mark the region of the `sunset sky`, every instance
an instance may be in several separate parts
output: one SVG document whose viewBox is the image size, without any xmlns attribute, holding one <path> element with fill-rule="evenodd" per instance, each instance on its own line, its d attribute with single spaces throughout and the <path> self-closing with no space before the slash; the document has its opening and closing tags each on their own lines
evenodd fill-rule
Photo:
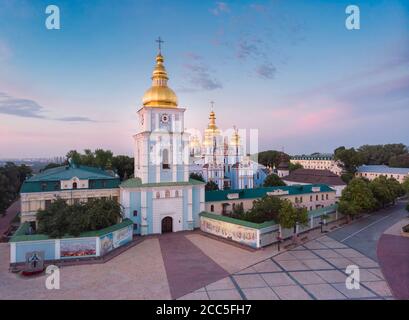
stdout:
<svg viewBox="0 0 409 320">
<path fill-rule="evenodd" d="M 164 39 L 163 54 L 170 79 L 169 86 L 177 93 L 180 107 L 186 107 L 185 127 L 203 130 L 207 124 L 211 100 L 215 101 L 215 110 L 219 128 L 259 129 L 259 149 L 283 149 L 290 154 L 329 152 L 340 145 L 351 146 L 396 142 L 409 143 L 409 2 L 404 0 L 366 1 L 295 1 L 222 1 L 74 0 L 60 1 L 0 0 L 0 158 L 59 156 L 72 149 L 97 148 L 111 149 L 116 154 L 133 154 L 133 136 L 138 130 L 137 111 L 141 106 L 141 96 L 150 86 L 157 46 L 155 40 L 159 35 Z M 345 8 L 350 4 L 359 5 L 361 13 L 361 29 L 352 31 L 345 28 Z M 61 11 L 61 30 L 48 30 L 45 26 L 45 8 L 50 4 L 58 5 Z"/>
</svg>

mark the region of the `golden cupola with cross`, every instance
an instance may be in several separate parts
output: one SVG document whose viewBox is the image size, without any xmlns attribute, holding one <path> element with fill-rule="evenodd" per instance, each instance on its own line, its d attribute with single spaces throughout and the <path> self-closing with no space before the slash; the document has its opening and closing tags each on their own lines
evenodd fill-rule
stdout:
<svg viewBox="0 0 409 320">
<path fill-rule="evenodd" d="M 161 53 L 161 51 L 159 48 L 159 52 L 156 58 L 156 64 L 152 76 L 152 84 L 151 88 L 146 91 L 143 97 L 142 101 L 144 106 L 148 107 L 171 108 L 175 108 L 178 106 L 178 102 L 177 97 L 175 93 L 172 89 L 168 87 L 167 83 L 169 79 L 164 65 L 164 58 Z"/>
<path fill-rule="evenodd" d="M 216 116 L 214 111 L 212 110 L 210 113 L 209 118 L 209 122 L 208 126 L 205 130 L 205 134 L 204 145 L 207 146 L 213 146 L 215 137 L 217 140 L 218 138 L 221 134 L 221 130 L 217 127 L 216 122 Z"/>
</svg>

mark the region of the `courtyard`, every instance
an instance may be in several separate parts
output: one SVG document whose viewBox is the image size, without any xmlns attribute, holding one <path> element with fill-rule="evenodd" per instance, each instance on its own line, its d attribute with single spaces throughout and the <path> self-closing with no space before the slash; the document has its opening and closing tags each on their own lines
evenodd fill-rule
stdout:
<svg viewBox="0 0 409 320">
<path fill-rule="evenodd" d="M 373 252 L 382 233 L 405 216 L 401 204 L 392 209 L 384 210 L 322 236 L 317 229 L 309 235 L 310 241 L 287 251 L 278 252 L 275 245 L 266 247 L 260 250 L 251 250 L 217 239 L 209 237 L 199 231 L 171 233 L 159 236 L 151 236 L 106 263 L 61 267 L 60 272 L 60 290 L 47 290 L 45 286 L 46 275 L 30 278 L 24 278 L 8 271 L 9 247 L 7 243 L 0 243 L 0 299 L 212 299 L 267 299 L 272 300 L 285 299 L 393 299 L 392 294 Z M 360 289 L 346 290 L 345 281 L 347 275 L 344 269 L 349 265 L 357 265 L 360 269 Z M 363 239 L 367 239 L 364 247 L 362 243 Z"/>
</svg>

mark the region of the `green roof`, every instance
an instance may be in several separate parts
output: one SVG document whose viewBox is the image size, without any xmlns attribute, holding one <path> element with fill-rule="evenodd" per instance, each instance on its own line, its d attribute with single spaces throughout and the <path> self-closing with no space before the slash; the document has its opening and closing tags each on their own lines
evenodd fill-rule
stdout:
<svg viewBox="0 0 409 320">
<path fill-rule="evenodd" d="M 117 188 L 120 182 L 120 178 L 112 172 L 106 171 L 98 168 L 80 165 L 81 166 L 72 164 L 71 165 L 63 166 L 49 169 L 37 174 L 30 178 L 24 181 L 20 192 L 24 193 L 39 192 L 60 191 L 59 181 L 64 180 L 69 180 L 75 177 L 81 180 L 88 180 L 93 181 L 92 186 L 89 186 L 89 189 Z"/>
<path fill-rule="evenodd" d="M 27 234 L 29 227 L 29 222 L 24 222 L 15 233 L 10 240 L 10 242 L 33 241 L 42 240 L 46 240 L 53 239 L 48 236 L 44 234 L 37 234 L 29 235 Z M 110 233 L 123 228 L 130 225 L 133 225 L 133 221 L 129 219 L 124 219 L 121 223 L 102 229 L 94 231 L 89 231 L 82 233 L 77 237 L 67 235 L 61 238 L 71 238 L 92 237 L 98 237 L 108 233 Z"/>
<path fill-rule="evenodd" d="M 267 221 L 263 223 L 255 223 L 243 220 L 233 218 L 225 216 L 214 214 L 207 212 L 201 212 L 199 215 L 202 217 L 210 218 L 212 219 L 230 223 L 256 229 L 261 229 L 275 225 L 276 225 L 276 221 Z"/>
<path fill-rule="evenodd" d="M 285 186 L 271 187 L 267 187 L 248 189 L 226 190 L 209 191 L 205 192 L 205 202 L 219 201 L 232 200 L 234 199 L 228 199 L 228 195 L 235 193 L 239 195 L 239 199 L 253 199 L 260 198 L 267 195 L 268 192 L 272 192 L 278 190 L 288 191 L 288 195 L 299 195 L 311 193 L 328 192 L 336 192 L 328 186 L 323 184 L 312 184 L 308 185 L 299 185 Z M 320 192 L 313 192 L 311 188 L 320 187 Z"/>
<path fill-rule="evenodd" d="M 142 183 L 140 178 L 133 178 L 127 180 L 120 184 L 120 187 L 125 188 L 153 187 L 174 186 L 198 185 L 203 185 L 206 183 L 201 181 L 200 181 L 190 178 L 188 182 L 172 182 L 152 183 Z"/>
</svg>

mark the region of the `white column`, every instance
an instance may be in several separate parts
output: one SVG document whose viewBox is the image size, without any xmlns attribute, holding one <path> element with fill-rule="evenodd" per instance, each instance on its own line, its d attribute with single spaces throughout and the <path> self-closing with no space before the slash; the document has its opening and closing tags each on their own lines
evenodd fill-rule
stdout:
<svg viewBox="0 0 409 320">
<path fill-rule="evenodd" d="M 188 191 L 188 197 L 187 201 L 188 209 L 187 207 L 188 211 L 188 222 L 192 222 L 193 221 L 192 210 L 192 188 L 189 188 Z"/>
<path fill-rule="evenodd" d="M 98 256 L 99 257 L 101 253 L 100 250 L 100 246 L 101 248 L 100 243 L 100 238 L 98 237 L 95 238 L 96 244 L 96 256 Z"/>
<path fill-rule="evenodd" d="M 312 215 L 310 218 L 310 229 L 314 228 L 313 227 L 313 221 L 314 219 Z"/>
<path fill-rule="evenodd" d="M 55 253 L 54 255 L 56 260 L 58 260 L 62 257 L 60 256 L 61 250 L 61 244 L 60 239 L 56 239 L 55 242 Z"/>
<path fill-rule="evenodd" d="M 147 193 L 144 191 L 142 191 L 141 194 L 141 235 L 146 235 L 148 231 L 147 228 Z"/>
<path fill-rule="evenodd" d="M 10 242 L 10 263 L 16 263 L 16 243 L 14 242 Z"/>
</svg>

